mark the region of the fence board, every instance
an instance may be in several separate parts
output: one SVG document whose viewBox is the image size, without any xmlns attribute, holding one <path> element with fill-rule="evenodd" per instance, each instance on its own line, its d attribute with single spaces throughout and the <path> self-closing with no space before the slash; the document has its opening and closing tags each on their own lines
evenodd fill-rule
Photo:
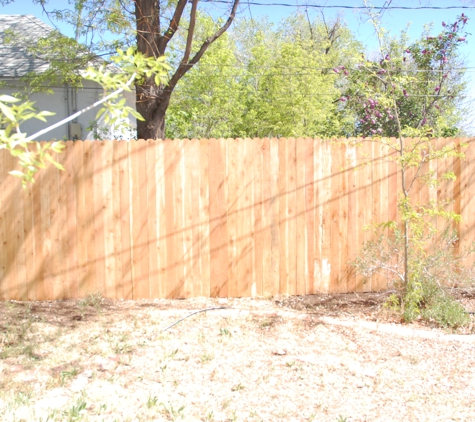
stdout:
<svg viewBox="0 0 475 422">
<path fill-rule="evenodd" d="M 167 242 L 166 219 L 165 192 L 165 169 L 165 147 L 164 142 L 156 143 L 155 147 L 156 161 L 155 163 L 156 175 L 154 180 L 156 181 L 157 195 L 156 201 L 157 207 L 157 227 L 158 249 L 158 268 L 159 272 L 158 276 L 159 284 L 159 297 L 166 297 L 167 293 Z"/>
<path fill-rule="evenodd" d="M 323 281 L 323 257 L 322 253 L 323 233 L 322 218 L 323 220 L 323 179 L 322 152 L 321 141 L 318 139 L 314 139 L 312 144 L 313 150 L 313 175 L 314 207 L 315 209 L 314 214 L 315 218 L 314 229 L 314 255 L 311 264 L 314 268 L 314 286 L 312 292 L 316 294 L 324 290 L 322 289 Z"/>
<path fill-rule="evenodd" d="M 388 220 L 389 214 L 388 210 L 389 196 L 388 184 L 389 180 L 389 167 L 388 156 L 389 152 L 387 146 L 383 146 L 380 150 L 381 158 L 380 188 L 380 203 L 378 221 L 383 222 L 387 222 Z M 386 276 L 382 276 L 378 279 L 379 283 L 376 289 L 379 291 L 386 289 L 388 281 Z M 389 234 L 387 229 L 384 233 Z"/>
<path fill-rule="evenodd" d="M 105 235 L 104 230 L 105 218 L 104 213 L 105 205 L 103 187 L 103 142 L 92 142 L 92 161 L 93 167 L 92 180 L 93 188 L 94 230 L 94 247 L 95 257 L 94 261 L 95 265 L 95 290 L 105 295 Z"/>
<path fill-rule="evenodd" d="M 87 240 L 86 236 L 88 219 L 86 211 L 86 182 L 84 161 L 85 157 L 85 152 L 83 148 L 85 143 L 81 142 L 74 142 L 73 145 L 74 181 L 76 190 L 76 206 L 75 210 L 77 225 L 76 223 L 77 249 L 77 263 L 78 267 L 77 274 L 77 297 L 83 297 L 88 293 L 87 288 L 88 265 L 87 246 Z M 34 210 L 35 220 L 35 225 L 37 224 L 36 219 L 38 215 Z M 35 242 L 39 241 L 35 237 Z"/>
<path fill-rule="evenodd" d="M 475 191 L 475 172 L 468 166 L 463 166 L 463 169 L 459 170 L 460 202 L 460 213 L 462 217 L 462 222 L 459 226 L 459 230 L 463 232 L 459 239 L 461 253 L 466 250 L 475 242 L 475 223 L 474 219 L 475 213 L 475 195 L 473 194 Z M 475 163 L 475 146 L 473 143 L 465 150 L 465 163 Z M 472 256 L 468 261 L 469 264 L 473 263 L 474 257 Z M 456 161 L 460 164 L 460 159 Z"/>
<path fill-rule="evenodd" d="M 117 283 L 116 257 L 115 256 L 116 242 L 120 239 L 115 237 L 114 228 L 115 224 L 114 207 L 114 194 L 115 194 L 113 177 L 114 155 L 114 150 L 118 142 L 101 142 L 102 156 L 102 173 L 103 177 L 102 184 L 103 206 L 104 226 L 104 267 L 105 271 L 104 276 L 104 292 L 107 297 L 114 296 Z"/>
<path fill-rule="evenodd" d="M 146 298 L 150 297 L 149 281 L 148 254 L 149 253 L 148 242 L 147 209 L 147 174 L 146 149 L 147 141 L 139 140 L 140 141 L 130 143 L 132 156 L 131 165 L 132 178 L 133 182 L 132 189 L 132 213 L 131 217 L 132 221 L 132 232 L 133 246 L 132 250 L 133 268 L 133 285 L 134 297 L 139 298 Z"/>
<path fill-rule="evenodd" d="M 315 277 L 315 213 L 316 209 L 314 201 L 315 197 L 314 168 L 314 148 L 313 140 L 309 139 L 305 139 L 304 148 L 305 146 L 305 170 L 304 185 L 303 189 L 305 197 L 305 240 L 306 254 L 304 258 L 305 272 L 304 276 L 305 286 L 305 292 L 312 294 L 316 292 Z"/>
<path fill-rule="evenodd" d="M 307 279 L 306 274 L 306 263 L 307 259 L 306 252 L 307 247 L 306 243 L 307 233 L 306 219 L 307 209 L 305 182 L 306 170 L 306 147 L 305 149 L 306 140 L 302 138 L 298 138 L 295 145 L 296 151 L 296 190 L 295 194 L 296 200 L 295 204 L 296 208 L 295 216 L 296 222 L 296 268 L 295 293 L 299 295 L 304 295 L 308 291 L 306 284 Z"/>
<path fill-rule="evenodd" d="M 228 243 L 228 250 L 229 268 L 228 273 L 229 295 L 235 297 L 239 295 L 239 276 L 238 272 L 239 262 L 239 255 L 238 253 L 241 240 L 239 239 L 238 218 L 240 211 L 238 207 L 239 202 L 238 191 L 239 184 L 242 183 L 241 175 L 239 172 L 239 139 L 231 139 L 227 141 L 228 163 L 227 173 L 228 195 L 227 199 L 228 221 L 229 227 L 228 234 L 229 238 Z"/>
<path fill-rule="evenodd" d="M 289 241 L 289 230 L 288 207 L 289 198 L 288 193 L 288 187 L 289 183 L 287 175 L 288 170 L 287 155 L 287 148 L 288 144 L 286 138 L 279 138 L 279 198 L 280 202 L 279 213 L 279 234 L 280 238 L 279 251 L 280 264 L 279 283 L 279 294 L 289 294 L 289 251 L 288 247 Z"/>
<path fill-rule="evenodd" d="M 66 178 L 61 180 L 61 188 L 66 191 L 64 208 L 66 217 L 66 223 L 65 227 L 67 231 L 66 242 L 66 256 L 67 272 L 64 276 L 67 284 L 66 287 L 67 297 L 79 298 L 79 281 L 80 277 L 78 259 L 78 243 L 77 228 L 78 224 L 77 217 L 77 195 L 78 177 L 76 165 L 75 166 L 74 142 L 66 141 L 65 160 L 65 172 Z M 58 161 L 61 158 L 57 157 Z"/>
<path fill-rule="evenodd" d="M 24 232 L 24 215 L 23 211 L 24 207 L 23 198 L 22 194 L 16 196 L 12 185 L 6 191 L 7 197 L 6 199 L 11 206 L 11 217 L 7 221 L 7 225 L 11 228 L 13 233 L 9 237 L 8 242 L 10 245 L 7 256 L 8 261 L 12 267 L 13 273 L 18 281 L 10 285 L 10 289 L 14 295 L 22 300 L 26 300 L 26 272 Z M 15 160 L 11 155 L 10 159 L 9 168 L 17 170 L 17 166 Z"/>
<path fill-rule="evenodd" d="M 369 158 L 367 155 L 368 142 L 359 142 L 356 147 L 357 158 L 355 171 L 356 185 L 356 212 L 357 216 L 354 230 L 355 236 L 355 243 L 360 248 L 362 247 L 365 241 L 365 235 L 364 231 L 365 223 L 365 213 L 368 208 L 367 204 L 368 198 L 368 194 L 366 169 Z M 355 284 L 354 288 L 356 292 L 363 292 L 365 280 L 360 274 L 356 274 L 355 279 Z"/>
<path fill-rule="evenodd" d="M 18 211 L 16 208 L 18 204 L 14 197 L 14 185 L 9 183 L 5 183 L 3 191 L 3 205 L 4 214 L 3 216 L 5 228 L 5 236 L 3 240 L 5 263 L 5 276 L 2 281 L 5 285 L 5 294 L 19 298 L 19 285 L 23 282 L 18 276 L 15 261 L 15 252 L 17 240 L 15 237 L 14 223 L 14 219 Z M 3 165 L 5 166 L 6 172 L 13 170 L 14 158 L 9 154 L 5 155 Z"/>
<path fill-rule="evenodd" d="M 85 141 L 83 146 L 84 150 L 84 178 L 85 184 L 84 188 L 85 221 L 84 234 L 85 240 L 84 245 L 86 246 L 87 256 L 86 266 L 87 270 L 83 287 L 85 294 L 98 291 L 98 288 L 96 284 L 97 277 L 96 273 L 95 230 L 95 205 L 90 203 L 91 199 L 94 201 L 94 169 L 93 142 Z"/>
<path fill-rule="evenodd" d="M 287 189 L 287 195 L 288 199 L 287 206 L 288 234 L 288 245 L 287 243 L 289 267 L 288 277 L 288 294 L 295 295 L 297 290 L 297 167 L 296 144 L 296 138 L 288 138 L 287 141 L 287 176 L 288 180 Z"/>
<path fill-rule="evenodd" d="M 112 231 L 111 235 L 114 240 L 114 245 L 113 254 L 115 273 L 114 275 L 115 283 L 113 287 L 115 296 L 123 297 L 123 266 L 122 235 L 121 230 L 122 226 L 121 211 L 121 179 L 120 168 L 121 152 L 125 143 L 126 142 L 116 142 L 113 148 L 111 168 L 112 186 L 113 195 L 112 196 L 112 225 L 110 228 Z"/>
<path fill-rule="evenodd" d="M 183 232 L 184 254 L 183 262 L 184 266 L 184 297 L 188 298 L 193 296 L 193 245 L 192 230 L 193 218 L 192 214 L 193 210 L 192 204 L 193 180 L 193 166 L 196 164 L 194 158 L 191 154 L 191 145 L 189 140 L 184 140 L 182 149 L 183 151 L 183 171 L 184 179 L 182 184 L 183 188 L 183 215 L 184 219 L 183 224 Z"/>
<path fill-rule="evenodd" d="M 228 266 L 229 268 L 227 246 L 228 234 L 226 218 L 227 213 L 226 206 L 225 184 L 226 160 L 226 147 L 225 140 L 220 139 L 218 140 L 210 140 L 209 151 L 209 219 L 210 241 L 210 291 L 212 296 L 217 297 L 226 297 L 228 293 Z"/>
<path fill-rule="evenodd" d="M 36 300 L 36 292 L 34 287 L 36 282 L 34 277 L 35 271 L 35 249 L 34 226 L 33 201 L 33 196 L 32 189 L 22 190 L 24 219 L 24 236 L 26 266 L 26 270 L 24 282 L 26 289 L 26 300 Z M 69 281 L 72 286 L 74 283 L 74 277 L 71 277 Z"/>
<path fill-rule="evenodd" d="M 342 234 L 340 231 L 340 219 L 342 211 L 341 208 L 343 204 L 340 199 L 343 194 L 344 187 L 342 175 L 342 166 L 343 164 L 341 146 L 339 143 L 338 147 L 333 149 L 333 157 L 331 171 L 332 178 L 331 179 L 331 186 L 330 213 L 331 222 L 330 259 L 329 259 L 331 271 L 330 276 L 330 291 L 336 291 L 340 292 L 339 284 L 340 280 L 340 271 L 338 271 L 340 267 L 341 249 L 344 245 L 344 243 L 340 243 Z"/>
<path fill-rule="evenodd" d="M 263 296 L 263 208 L 263 193 L 262 189 L 263 181 L 263 176 L 262 172 L 263 166 L 263 155 L 262 151 L 263 145 L 263 140 L 259 139 L 253 139 L 250 143 L 252 147 L 254 160 L 252 168 L 253 177 L 252 181 L 253 191 L 253 200 L 252 209 L 254 213 L 253 218 L 252 238 L 253 246 L 253 286 L 255 286 L 251 292 L 252 296 Z"/>
<path fill-rule="evenodd" d="M 355 168 L 358 164 L 357 159 L 358 152 L 356 147 L 350 144 L 347 148 L 346 154 L 347 158 L 346 172 L 348 193 L 347 195 L 348 201 L 347 235 L 348 239 L 347 246 L 347 262 L 353 261 L 356 257 L 358 245 L 356 242 L 356 228 L 358 224 L 357 194 L 356 187 L 356 173 Z M 357 286 L 356 281 L 356 275 L 354 270 L 351 265 L 347 265 L 345 277 L 347 281 L 347 291 L 352 292 L 356 291 Z"/>
<path fill-rule="evenodd" d="M 43 266 L 44 271 L 43 276 L 42 291 L 38 294 L 39 300 L 45 300 L 51 298 L 54 300 L 57 299 L 54 284 L 52 272 L 52 264 L 53 260 L 52 255 L 53 251 L 52 246 L 51 214 L 53 217 L 56 206 L 54 200 L 50 201 L 51 192 L 53 189 L 53 181 L 51 176 L 52 170 L 50 167 L 44 174 L 44 178 L 41 187 L 41 195 L 40 193 L 41 203 L 42 237 L 41 242 L 44 257 Z M 51 201 L 51 210 L 50 207 L 50 203 Z"/>
<path fill-rule="evenodd" d="M 157 191 L 159 187 L 156 176 L 159 172 L 156 155 L 155 155 L 157 143 L 153 142 L 152 140 L 148 140 L 145 148 L 146 158 L 147 199 L 147 210 L 146 208 L 147 218 L 148 246 L 149 247 L 148 256 L 148 271 L 150 287 L 150 297 L 160 297 L 159 261 L 159 233 L 157 221 L 159 217 L 157 211 Z"/>
<path fill-rule="evenodd" d="M 382 290 L 388 286 L 386 278 L 375 276 L 365 283 L 361 276 L 355 277 L 349 264 L 364 242 L 371 239 L 372 232 L 363 232 L 362 227 L 398 218 L 397 197 L 401 182 L 396 163 L 388 161 L 389 150 L 370 140 L 345 142 L 283 138 L 279 139 L 194 140 L 119 142 L 67 142 L 65 151 L 57 157 L 67 169 L 64 173 L 52 168 L 37 173 L 37 183 L 22 192 L 18 179 L 8 176 L 0 181 L 0 242 L 4 252 L 0 255 L 0 299 L 44 300 L 83 296 L 98 290 L 108 297 L 131 299 L 154 297 L 236 296 Z M 462 214 L 463 222 L 458 225 L 462 248 L 475 240 L 475 178 L 473 168 L 475 149 L 472 141 L 465 160 L 446 159 L 430 166 L 440 174 L 451 169 L 459 176 L 457 182 L 445 181 L 436 189 L 424 187 L 419 180 L 413 187 L 414 203 L 447 198 L 452 200 L 445 208 Z M 0 167 L 7 173 L 15 162 L 7 151 L 0 151 Z M 460 140 L 437 139 L 433 142 L 440 147 Z M 439 230 L 446 224 L 439 219 L 436 223 Z"/>
<path fill-rule="evenodd" d="M 209 177 L 209 140 L 201 139 L 200 142 L 200 206 L 199 204 L 200 226 L 201 276 L 202 283 L 201 296 L 211 296 L 211 272 L 210 261 L 211 257 L 210 244 L 210 219 L 209 202 L 210 198 Z"/>
<path fill-rule="evenodd" d="M 322 274 L 320 288 L 321 292 L 331 291 L 331 274 L 332 272 L 331 261 L 332 229 L 332 217 L 331 213 L 333 204 L 332 199 L 332 189 L 336 188 L 332 184 L 332 172 L 333 162 L 335 158 L 332 152 L 332 146 L 330 142 L 323 143 L 320 158 L 320 162 L 322 178 L 320 184 L 319 202 L 322 210 L 321 223 L 321 260 Z"/>
<path fill-rule="evenodd" d="M 28 300 L 27 265 L 30 264 L 28 258 L 28 248 L 29 244 L 27 240 L 26 230 L 31 227 L 31 207 L 27 205 L 29 198 L 25 190 L 12 201 L 16 203 L 15 225 L 17 249 L 16 254 L 17 276 L 19 281 L 18 286 L 18 294 L 21 300 Z"/>
<path fill-rule="evenodd" d="M 273 217 L 272 212 L 273 201 L 272 182 L 271 157 L 271 146 L 269 138 L 264 138 L 261 145 L 262 155 L 262 211 L 261 232 L 262 264 L 262 295 L 267 296 L 272 295 L 274 290 L 273 281 L 272 254 L 272 221 Z"/>
<path fill-rule="evenodd" d="M 271 290 L 272 294 L 277 294 L 279 291 L 280 261 L 280 229 L 279 220 L 280 206 L 279 183 L 279 141 L 275 138 L 270 140 L 270 158 L 271 186 L 270 190 L 271 196 L 271 248 L 271 254 L 272 258 L 271 265 L 272 276 Z"/>
<path fill-rule="evenodd" d="M 121 234 L 122 270 L 121 272 L 122 282 L 119 288 L 122 292 L 124 299 L 131 299 L 134 297 L 133 292 L 133 274 L 132 269 L 133 263 L 132 259 L 131 234 L 131 212 L 130 212 L 132 200 L 131 199 L 131 175 L 130 171 L 131 167 L 130 153 L 131 151 L 129 142 L 119 142 L 119 148 L 121 152 L 119 156 L 119 169 L 121 190 L 120 191 L 120 205 L 121 227 Z"/>
</svg>

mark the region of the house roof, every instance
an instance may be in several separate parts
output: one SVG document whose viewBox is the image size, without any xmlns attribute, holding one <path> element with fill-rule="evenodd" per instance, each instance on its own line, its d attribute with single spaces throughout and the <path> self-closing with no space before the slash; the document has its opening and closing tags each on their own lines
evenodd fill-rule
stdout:
<svg viewBox="0 0 475 422">
<path fill-rule="evenodd" d="M 42 72 L 46 70 L 49 65 L 47 61 L 35 56 L 27 51 L 28 40 L 35 41 L 39 38 L 47 36 L 54 29 L 32 15 L 0 15 L 0 78 L 12 78 L 25 76 L 29 72 Z M 5 33 L 11 31 L 21 36 L 22 43 L 4 43 Z"/>
</svg>

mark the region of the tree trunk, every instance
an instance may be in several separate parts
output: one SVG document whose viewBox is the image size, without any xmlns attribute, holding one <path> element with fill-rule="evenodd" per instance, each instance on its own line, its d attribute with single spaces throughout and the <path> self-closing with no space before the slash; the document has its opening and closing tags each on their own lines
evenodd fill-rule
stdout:
<svg viewBox="0 0 475 422">
<path fill-rule="evenodd" d="M 165 86 L 156 84 L 152 76 L 141 83 L 136 83 L 136 109 L 146 121 L 137 121 L 137 139 L 165 139 L 165 117 L 170 101 L 170 97 L 178 82 L 201 58 L 211 44 L 229 28 L 236 14 L 239 0 L 234 0 L 227 20 L 217 31 L 203 42 L 195 54 L 191 57 L 192 48 L 198 5 L 198 0 L 191 0 L 191 6 L 188 31 L 186 44 L 181 61 Z M 161 34 L 160 0 L 134 0 L 137 35 L 137 50 L 147 57 L 160 57 L 164 55 L 168 44 L 179 28 L 182 15 L 189 0 L 177 0 L 174 12 L 165 31 Z"/>
<path fill-rule="evenodd" d="M 148 114 L 145 112 L 140 110 L 139 103 L 137 103 L 137 110 L 145 119 L 145 121 L 137 121 L 137 139 L 165 139 L 165 120 L 166 108 L 159 106 L 156 112 Z M 162 111 L 158 112 L 161 107 Z"/>
<path fill-rule="evenodd" d="M 147 81 L 141 85 L 136 84 L 136 109 L 142 116 L 145 120 L 143 121 L 137 120 L 137 139 L 165 139 L 165 117 L 170 101 L 171 91 L 164 92 L 163 88 Z"/>
</svg>

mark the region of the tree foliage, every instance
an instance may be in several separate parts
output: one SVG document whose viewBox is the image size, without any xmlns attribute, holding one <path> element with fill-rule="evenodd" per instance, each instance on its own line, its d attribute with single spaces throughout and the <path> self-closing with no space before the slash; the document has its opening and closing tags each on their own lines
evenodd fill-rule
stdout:
<svg viewBox="0 0 475 422">
<path fill-rule="evenodd" d="M 366 243 L 354 264 L 357 270 L 365 276 L 383 272 L 401 293 L 401 297 L 392 300 L 401 310 L 405 319 L 410 321 L 423 314 L 452 326 L 467 322 L 467 316 L 461 307 L 445 295 L 444 280 L 439 279 L 437 272 L 441 273 L 440 265 L 445 265 L 451 274 L 468 274 L 461 270 L 459 257 L 450 257 L 455 250 L 453 236 L 443 236 L 437 230 L 434 221 L 438 219 L 459 223 L 462 216 L 447 208 L 446 198 L 438 198 L 422 204 L 413 195 L 415 185 L 420 182 L 435 187 L 444 179 L 452 180 L 456 177 L 452 171 L 440 175 L 429 164 L 445 158 L 464 159 L 463 146 L 452 144 L 439 146 L 433 137 L 450 128 L 439 123 L 446 121 L 442 101 L 449 103 L 452 98 L 452 87 L 448 83 L 451 61 L 457 57 L 453 53 L 465 38 L 458 33 L 463 30 L 468 19 L 463 13 L 454 24 L 443 24 L 444 30 L 436 37 L 427 36 L 422 40 L 407 47 L 388 49 L 393 45 L 381 42 L 381 59 L 377 61 L 365 61 L 360 66 L 360 83 L 356 90 L 341 100 L 362 114 L 357 126 L 359 133 L 371 137 L 371 141 L 387 147 L 394 152 L 393 160 L 398 166 L 401 187 L 398 200 L 400 220 L 379 223 L 374 225 L 377 232 L 383 232 L 377 239 Z M 446 252 L 443 256 L 431 252 L 442 247 Z M 438 245 L 436 241 L 441 235 L 443 243 Z M 381 38 L 382 30 L 376 25 Z M 407 61 L 411 67 L 406 68 Z M 421 69 L 425 72 L 414 72 Z M 468 273 L 473 277 L 473 271 Z"/>
<path fill-rule="evenodd" d="M 460 101 L 466 86 L 459 49 L 461 44 L 467 42 L 464 27 L 465 17 L 451 25 L 443 24 L 442 32 L 432 37 L 427 27 L 419 40 L 410 41 L 404 31 L 399 38 L 389 36 L 381 27 L 375 27 L 380 37 L 380 56 L 373 59 L 363 57 L 363 61 L 359 63 L 356 70 L 349 73 L 346 78 L 346 87 L 340 100 L 345 103 L 346 112 L 355 118 L 354 135 L 402 136 L 412 136 L 420 133 L 419 129 L 427 129 L 432 136 L 455 136 L 464 111 Z M 335 69 L 341 75 L 343 69 Z"/>
</svg>

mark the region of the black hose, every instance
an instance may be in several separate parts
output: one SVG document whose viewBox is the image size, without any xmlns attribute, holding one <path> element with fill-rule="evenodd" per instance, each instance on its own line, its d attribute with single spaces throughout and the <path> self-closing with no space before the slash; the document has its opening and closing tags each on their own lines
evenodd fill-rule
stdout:
<svg viewBox="0 0 475 422">
<path fill-rule="evenodd" d="M 179 323 L 187 318 L 191 316 L 199 313 L 213 310 L 226 309 L 232 309 L 229 307 L 214 307 L 212 308 L 207 308 L 195 311 L 189 314 L 175 322 L 169 326 L 162 330 L 162 332 L 164 332 L 171 328 L 175 325 Z"/>
</svg>

